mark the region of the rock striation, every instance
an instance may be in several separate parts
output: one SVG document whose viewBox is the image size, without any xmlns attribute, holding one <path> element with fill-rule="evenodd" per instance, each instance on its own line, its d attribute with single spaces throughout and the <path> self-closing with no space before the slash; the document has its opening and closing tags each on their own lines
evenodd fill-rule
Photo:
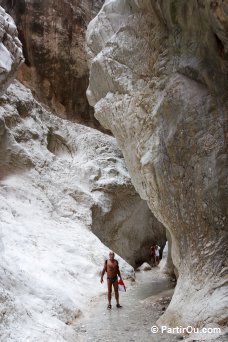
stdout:
<svg viewBox="0 0 228 342">
<path fill-rule="evenodd" d="M 18 38 L 18 34 L 17 29 L 13 20 L 5 11 L 1 6 L 0 9 L 0 96 L 10 83 L 14 77 L 20 64 L 21 64 L 23 60 L 22 47 L 21 43 Z"/>
<path fill-rule="evenodd" d="M 50 107 L 52 112 L 63 118 L 86 124 L 93 127 L 101 127 L 95 118 L 93 109 L 88 103 L 86 96 L 86 89 L 88 85 L 88 68 L 85 53 L 85 31 L 88 23 L 97 13 L 101 7 L 103 0 L 65 0 L 61 1 L 51 0 L 40 0 L 32 1 L 24 0 L 18 1 L 4 0 L 0 0 L 0 4 L 14 19 L 18 28 L 20 41 L 23 43 L 23 51 L 25 58 L 25 62 L 20 70 L 18 77 L 19 80 L 33 91 L 33 95 L 40 101 Z"/>
<path fill-rule="evenodd" d="M 205 326 L 210 323 L 217 323 L 222 326 L 227 320 L 227 288 L 226 284 L 227 260 L 227 167 L 227 145 L 225 125 L 228 111 L 228 93 L 227 89 L 228 75 L 228 5 L 226 1 L 185 1 L 107 0 L 97 17 L 90 23 L 87 33 L 88 56 L 90 65 L 90 82 L 87 94 L 90 104 L 94 106 L 96 116 L 103 126 L 112 131 L 122 151 L 135 188 L 148 204 L 155 216 L 170 232 L 172 244 L 172 259 L 179 276 L 175 292 L 168 309 L 160 319 L 158 323 L 173 326 Z"/>
</svg>

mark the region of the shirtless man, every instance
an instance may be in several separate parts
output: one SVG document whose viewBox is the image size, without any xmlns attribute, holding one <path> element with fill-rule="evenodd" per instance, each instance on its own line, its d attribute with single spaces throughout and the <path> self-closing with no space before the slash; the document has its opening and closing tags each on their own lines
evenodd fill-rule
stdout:
<svg viewBox="0 0 228 342">
<path fill-rule="evenodd" d="M 100 282 L 103 283 L 103 279 L 105 272 L 107 272 L 107 276 L 108 296 L 108 304 L 107 309 L 111 309 L 112 286 L 113 284 L 115 294 L 116 304 L 117 302 L 116 307 L 118 308 L 122 308 L 122 307 L 119 303 L 118 281 L 118 275 L 120 279 L 122 279 L 119 268 L 118 261 L 114 259 L 115 254 L 113 252 L 109 252 L 109 260 L 106 260 L 102 272 Z"/>
</svg>

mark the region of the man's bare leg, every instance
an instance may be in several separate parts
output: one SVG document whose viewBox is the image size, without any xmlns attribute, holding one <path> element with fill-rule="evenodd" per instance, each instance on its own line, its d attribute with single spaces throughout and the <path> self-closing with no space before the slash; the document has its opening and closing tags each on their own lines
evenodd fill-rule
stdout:
<svg viewBox="0 0 228 342">
<path fill-rule="evenodd" d="M 107 278 L 108 292 L 108 304 L 111 305 L 112 290 L 112 284 L 110 280 L 108 279 Z"/>
<path fill-rule="evenodd" d="M 119 296 L 118 285 L 118 281 L 116 281 L 113 285 L 114 287 L 115 297 L 117 305 L 119 305 Z"/>
</svg>

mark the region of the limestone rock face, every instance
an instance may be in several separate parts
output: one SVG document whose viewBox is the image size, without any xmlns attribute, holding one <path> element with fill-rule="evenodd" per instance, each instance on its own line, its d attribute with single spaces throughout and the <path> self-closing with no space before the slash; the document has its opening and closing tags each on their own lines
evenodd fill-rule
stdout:
<svg viewBox="0 0 228 342">
<path fill-rule="evenodd" d="M 172 257 L 171 252 L 172 254 L 172 241 L 171 236 L 168 230 L 166 230 L 167 242 L 167 246 L 165 247 L 166 251 L 165 250 L 166 255 L 164 259 L 162 256 L 163 261 L 162 259 L 163 262 L 161 262 L 160 268 L 162 272 L 163 273 L 169 276 L 171 280 L 176 280 L 178 277 L 178 272 L 173 263 Z"/>
<path fill-rule="evenodd" d="M 85 310 L 89 299 L 105 290 L 99 283 L 99 271 L 103 268 L 104 259 L 108 257 L 108 250 L 92 232 L 96 233 L 111 248 L 134 266 L 148 259 L 149 245 L 155 241 L 164 246 L 166 238 L 165 229 L 153 216 L 146 202 L 140 198 L 133 187 L 121 153 L 114 138 L 90 127 L 86 127 L 57 117 L 48 111 L 32 97 L 32 92 L 16 80 L 0 99 L 0 210 L 1 236 L 0 263 L 0 285 L 1 313 L 0 340 L 5 341 L 9 337 L 18 342 L 21 337 L 30 341 L 50 339 L 50 330 L 53 336 L 52 340 L 65 341 L 78 340 L 73 327 L 75 320 Z M 124 276 L 129 275 L 129 266 L 120 259 L 120 266 Z M 126 231 L 130 237 L 128 245 L 124 244 Z M 100 236 L 98 232 L 101 227 L 106 236 Z M 130 254 L 126 247 L 132 249 Z"/>
<path fill-rule="evenodd" d="M 88 216 L 87 223 L 102 241 L 120 255 L 133 266 L 137 266 L 145 261 L 149 261 L 149 250 L 151 243 L 158 243 L 163 248 L 166 242 L 165 227 L 155 219 L 146 202 L 139 197 L 132 184 L 124 162 L 122 154 L 116 145 L 115 139 L 94 129 L 71 123 L 60 118 L 55 117 L 34 100 L 29 90 L 22 86 L 19 82 L 14 82 L 0 100 L 0 113 L 2 138 L 0 146 L 1 155 L 0 166 L 0 176 L 2 180 L 9 175 L 21 173 L 33 169 L 42 174 L 46 174 L 45 181 L 40 177 L 38 183 L 46 187 L 53 188 L 47 181 L 48 174 L 59 173 L 60 183 L 57 190 L 63 195 L 57 194 L 55 207 L 65 216 L 65 209 L 69 206 L 67 210 L 72 218 L 80 215 L 70 210 L 74 202 L 77 207 L 87 207 Z M 129 250 L 126 248 L 125 239 L 126 234 L 130 235 Z M 61 173 L 68 173 L 66 181 L 62 183 Z M 79 178 L 82 185 L 81 189 L 72 183 L 74 179 L 77 185 Z M 104 234 L 100 234 L 101 230 Z"/>
<path fill-rule="evenodd" d="M 127 186 L 124 183 L 122 187 L 113 185 L 107 187 L 103 185 L 101 188 L 102 192 L 98 202 L 92 206 L 92 230 L 106 246 L 113 250 L 123 257 L 129 264 L 135 268 L 142 265 L 143 262 L 151 263 L 151 259 L 149 252 L 151 245 L 156 244 L 164 248 L 166 239 L 164 226 L 154 217 L 146 204 L 144 200 L 139 199 L 139 195 L 137 194 L 132 186 Z M 114 175 L 115 173 L 113 166 L 110 166 L 110 174 Z"/>
<path fill-rule="evenodd" d="M 227 320 L 227 288 L 224 283 L 227 264 L 227 232 L 226 209 L 227 171 L 225 167 L 227 160 L 227 151 L 225 125 L 228 109 L 228 93 L 227 89 L 228 75 L 228 5 L 226 1 L 177 1 L 111 0 L 106 2 L 98 16 L 90 23 L 87 33 L 88 54 L 90 66 L 90 85 L 87 93 L 91 105 L 95 106 L 95 114 L 101 123 L 114 134 L 122 151 L 135 188 L 146 201 L 154 214 L 170 232 L 172 243 L 172 259 L 179 275 L 175 293 L 167 310 L 160 319 L 160 323 L 174 326 L 185 325 L 202 326 L 215 321 L 221 325 Z"/>
<path fill-rule="evenodd" d="M 21 43 L 18 38 L 17 29 L 13 20 L 5 11 L 1 6 L 0 9 L 0 96 L 10 83 L 15 76 L 17 70 L 19 66 L 23 60 L 22 47 Z"/>
<path fill-rule="evenodd" d="M 32 90 L 37 99 L 50 107 L 58 116 L 69 119 L 73 121 L 82 122 L 93 127 L 100 127 L 99 123 L 94 117 L 93 108 L 89 106 L 85 93 L 88 85 L 88 70 L 84 48 L 85 42 L 85 31 L 88 23 L 97 13 L 101 7 L 103 0 L 42 0 L 34 1 L 24 0 L 18 1 L 4 0 L 0 0 L 0 4 L 11 14 L 17 25 L 20 39 L 23 44 L 23 49 L 25 61 L 18 76 L 19 80 Z"/>
</svg>

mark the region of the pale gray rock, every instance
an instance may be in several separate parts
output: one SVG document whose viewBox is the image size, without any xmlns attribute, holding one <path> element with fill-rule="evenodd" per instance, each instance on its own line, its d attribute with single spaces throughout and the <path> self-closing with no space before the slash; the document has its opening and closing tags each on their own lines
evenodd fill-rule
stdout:
<svg viewBox="0 0 228 342">
<path fill-rule="evenodd" d="M 145 261 L 150 261 L 149 250 L 151 243 L 157 243 L 163 248 L 166 241 L 165 229 L 162 224 L 155 219 L 146 202 L 136 193 L 126 169 L 122 154 L 118 148 L 114 138 L 91 128 L 72 123 L 54 116 L 35 101 L 30 90 L 16 81 L 8 89 L 6 93 L 0 100 L 0 133 L 2 137 L 0 147 L 1 158 L 0 165 L 0 176 L 2 180 L 8 175 L 21 173 L 33 168 L 41 175 L 47 175 L 39 178 L 39 186 L 43 186 L 50 194 L 50 199 L 59 215 L 74 217 L 81 217 L 79 208 L 84 207 L 87 215 L 83 213 L 81 219 L 87 222 L 93 232 L 107 245 L 134 267 L 138 266 Z M 68 175 L 65 181 L 58 184 L 58 192 L 55 197 L 54 184 L 48 182 L 49 176 L 57 172 L 64 172 L 65 167 L 68 171 Z M 83 188 L 74 185 L 74 178 L 79 178 Z M 126 234 L 132 237 L 126 244 Z M 72 207 L 74 203 L 78 208 L 75 212 Z"/>
<path fill-rule="evenodd" d="M 167 274 L 174 282 L 178 277 L 178 272 L 173 263 L 172 257 L 171 252 L 172 254 L 172 241 L 171 236 L 168 230 L 166 230 L 167 244 L 164 249 L 164 252 L 162 257 L 162 261 L 159 265 L 162 272 L 162 273 Z"/>
<path fill-rule="evenodd" d="M 157 244 L 163 248 L 165 244 L 166 239 L 164 226 L 152 215 L 145 201 L 140 199 L 134 188 L 130 185 L 124 184 L 122 186 L 116 185 L 107 185 L 101 183 L 100 187 L 101 193 L 99 197 L 99 201 L 92 206 L 92 230 L 97 237 L 106 245 L 123 257 L 129 264 L 135 268 L 139 266 L 145 261 L 151 265 L 151 258 L 149 253 L 151 245 Z M 115 174 L 115 167 L 110 167 L 110 176 Z"/>
<path fill-rule="evenodd" d="M 159 224 L 153 216 L 146 203 L 134 190 L 121 152 L 117 146 L 115 138 L 90 128 L 56 117 L 33 98 L 31 91 L 15 80 L 0 99 L 0 216 L 1 231 L 0 270 L 0 298 L 1 302 L 0 315 L 0 340 L 5 341 L 10 338 L 15 341 L 26 339 L 30 341 L 51 339 L 61 341 L 74 341 L 78 338 L 73 326 L 81 313 L 87 311 L 89 299 L 102 293 L 107 287 L 100 284 L 100 272 L 108 255 L 108 250 L 92 232 L 101 229 L 107 233 L 99 238 L 108 244 L 113 237 L 113 242 L 109 247 L 120 254 L 134 266 L 149 257 L 149 244 L 158 239 L 161 246 L 165 244 L 165 229 L 158 234 L 156 230 Z M 124 278 L 133 277 L 133 269 L 117 255 Z M 125 243 L 125 231 L 131 236 L 131 242 Z M 126 247 L 132 248 L 131 254 Z"/>
<path fill-rule="evenodd" d="M 0 96 L 14 78 L 19 66 L 23 60 L 22 47 L 21 43 L 18 38 L 18 34 L 17 29 L 13 20 L 5 11 L 1 6 L 0 9 Z"/>
<path fill-rule="evenodd" d="M 228 109 L 228 95 L 227 91 L 228 73 L 228 39 L 227 20 L 228 6 L 227 1 L 184 1 L 108 0 L 104 5 L 97 17 L 90 23 L 87 33 L 88 54 L 90 69 L 90 85 L 87 93 L 90 104 L 95 107 L 95 115 L 102 124 L 114 134 L 122 151 L 135 188 L 146 201 L 157 219 L 169 230 L 172 241 L 172 258 L 179 275 L 175 293 L 167 310 L 158 323 L 174 326 L 185 325 L 202 326 L 208 323 L 217 323 L 222 326 L 227 321 L 227 288 L 226 283 L 227 261 L 227 167 L 227 147 L 225 125 Z"/>
</svg>

